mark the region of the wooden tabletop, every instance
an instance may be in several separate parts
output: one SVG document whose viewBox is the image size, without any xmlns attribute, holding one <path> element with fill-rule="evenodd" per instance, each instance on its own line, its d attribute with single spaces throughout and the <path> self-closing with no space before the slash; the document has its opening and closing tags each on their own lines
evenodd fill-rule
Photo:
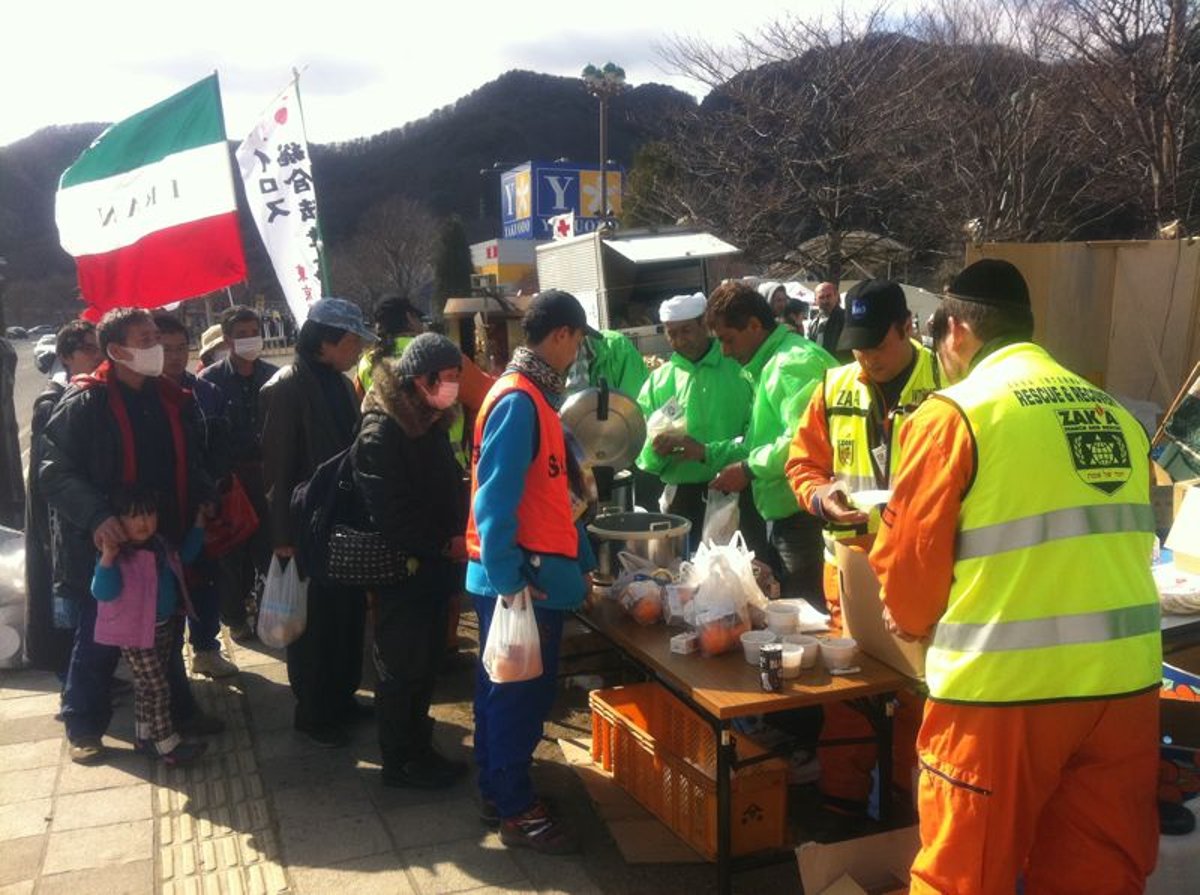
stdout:
<svg viewBox="0 0 1200 895">
<path fill-rule="evenodd" d="M 681 655 L 670 652 L 669 638 L 680 630 L 660 625 L 643 626 L 636 623 L 614 602 L 602 599 L 592 609 L 579 613 L 585 622 L 608 638 L 619 648 L 678 692 L 686 695 L 701 708 L 721 720 L 807 707 L 904 689 L 909 679 L 865 654 L 856 662 L 862 671 L 853 674 L 830 676 L 819 660 L 816 667 L 802 670 L 798 678 L 784 681 L 780 692 L 763 692 L 758 669 L 746 662 L 742 650 L 707 659 L 698 653 Z"/>
</svg>

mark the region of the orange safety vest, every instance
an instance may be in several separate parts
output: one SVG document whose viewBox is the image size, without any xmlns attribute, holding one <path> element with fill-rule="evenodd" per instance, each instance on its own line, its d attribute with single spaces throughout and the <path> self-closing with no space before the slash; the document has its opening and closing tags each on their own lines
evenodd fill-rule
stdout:
<svg viewBox="0 0 1200 895">
<path fill-rule="evenodd" d="M 578 536 L 573 520 L 567 473 L 565 441 L 561 422 L 537 386 L 520 374 L 514 372 L 503 375 L 488 392 L 477 415 L 472 459 L 471 504 L 466 534 L 467 553 L 471 560 L 478 561 L 481 555 L 481 545 L 475 522 L 475 499 L 478 480 L 477 469 L 486 421 L 491 409 L 502 396 L 514 391 L 522 392 L 530 397 L 537 412 L 538 440 L 537 452 L 525 474 L 525 486 L 517 512 L 517 544 L 529 553 L 555 555 L 576 559 L 578 555 Z"/>
</svg>

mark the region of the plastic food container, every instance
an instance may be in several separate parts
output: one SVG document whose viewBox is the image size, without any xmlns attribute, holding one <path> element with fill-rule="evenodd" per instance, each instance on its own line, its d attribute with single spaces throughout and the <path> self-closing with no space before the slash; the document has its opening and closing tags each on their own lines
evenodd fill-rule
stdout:
<svg viewBox="0 0 1200 895">
<path fill-rule="evenodd" d="M 776 642 L 777 638 L 772 631 L 752 631 L 741 633 L 740 641 L 744 651 L 746 661 L 757 669 L 759 662 L 759 654 L 761 647 L 765 644 Z"/>
<path fill-rule="evenodd" d="M 820 648 L 822 659 L 827 669 L 831 671 L 852 667 L 855 663 L 858 653 L 858 643 L 852 638 L 829 638 L 820 641 Z"/>
<path fill-rule="evenodd" d="M 784 643 L 800 646 L 803 651 L 800 668 L 811 668 L 815 666 L 820 652 L 820 642 L 817 638 L 804 634 L 792 634 L 784 637 Z"/>
<path fill-rule="evenodd" d="M 767 603 L 765 611 L 768 629 L 777 635 L 781 636 L 793 633 L 797 629 L 799 622 L 799 612 L 796 606 L 792 604 L 783 604 L 776 602 Z"/>
<path fill-rule="evenodd" d="M 796 643 L 789 643 L 785 641 L 782 645 L 782 660 L 781 675 L 783 679 L 795 679 L 800 675 L 804 653 L 804 646 Z"/>
</svg>

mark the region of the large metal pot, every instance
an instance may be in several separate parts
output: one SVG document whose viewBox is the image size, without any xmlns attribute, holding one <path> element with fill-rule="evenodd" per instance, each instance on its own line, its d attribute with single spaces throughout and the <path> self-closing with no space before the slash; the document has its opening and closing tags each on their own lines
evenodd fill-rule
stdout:
<svg viewBox="0 0 1200 895">
<path fill-rule="evenodd" d="M 686 557 L 687 542 L 691 524 L 685 517 L 669 514 L 640 512 L 606 514 L 598 517 L 587 527 L 596 543 L 597 573 L 601 579 L 612 580 L 620 573 L 619 552 L 626 551 L 647 559 L 657 568 L 666 568 Z"/>
</svg>

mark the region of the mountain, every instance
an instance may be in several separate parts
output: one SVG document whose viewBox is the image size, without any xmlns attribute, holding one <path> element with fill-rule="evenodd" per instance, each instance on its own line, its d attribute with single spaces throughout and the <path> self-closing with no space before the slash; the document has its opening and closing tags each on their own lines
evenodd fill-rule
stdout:
<svg viewBox="0 0 1200 895">
<path fill-rule="evenodd" d="M 310 146 L 320 198 L 323 234 L 330 249 L 350 237 L 366 209 L 385 199 L 398 194 L 425 202 L 437 216 L 460 215 L 473 241 L 496 236 L 499 230 L 499 170 L 525 160 L 566 158 L 589 162 L 597 159 L 597 101 L 588 95 L 580 80 L 514 69 L 423 119 L 377 135 L 344 143 Z M 8 324 L 38 323 L 71 316 L 78 307 L 69 294 L 74 262 L 60 249 L 52 214 L 58 177 L 103 129 L 102 123 L 49 127 L 0 150 L 0 257 L 6 258 Z M 690 96 L 666 86 L 645 83 L 609 102 L 609 157 L 628 168 L 638 147 L 660 136 L 660 127 L 673 113 L 695 105 Z M 257 235 L 241 201 L 243 233 L 254 290 L 278 294 Z"/>
</svg>

